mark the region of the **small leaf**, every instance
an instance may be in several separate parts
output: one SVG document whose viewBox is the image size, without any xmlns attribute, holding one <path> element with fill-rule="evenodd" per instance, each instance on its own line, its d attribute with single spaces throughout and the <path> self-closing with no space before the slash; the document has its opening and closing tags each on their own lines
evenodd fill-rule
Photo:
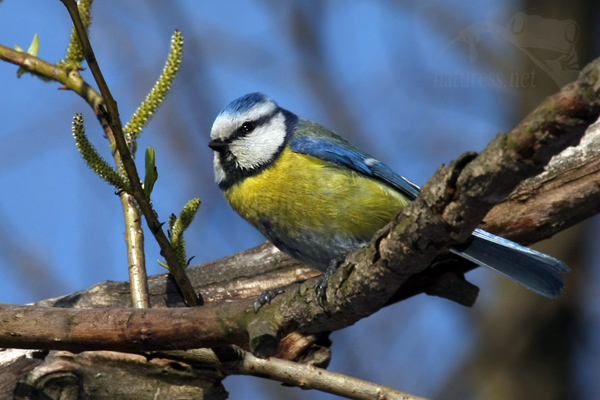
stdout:
<svg viewBox="0 0 600 400">
<path fill-rule="evenodd" d="M 39 37 L 37 33 L 36 33 L 28 50 L 27 49 L 27 53 L 35 57 L 37 57 L 39 50 Z M 24 68 L 23 67 L 19 67 L 17 71 L 17 77 L 19 78 L 28 71 Z M 16 50 L 21 52 L 25 52 L 20 46 L 16 45 L 14 46 Z"/>
<path fill-rule="evenodd" d="M 158 264 L 168 270 L 170 270 L 170 269 L 167 264 L 159 260 L 157 260 Z"/>
<path fill-rule="evenodd" d="M 34 36 L 33 40 L 27 52 L 29 54 L 35 57 L 37 57 L 39 50 L 40 45 L 39 42 L 39 37 L 37 33 Z"/>
<path fill-rule="evenodd" d="M 158 174 L 155 162 L 155 152 L 153 148 L 149 146 L 146 151 L 145 158 L 145 167 L 144 190 L 147 201 L 148 200 L 149 202 L 154 185 L 158 178 Z"/>
</svg>

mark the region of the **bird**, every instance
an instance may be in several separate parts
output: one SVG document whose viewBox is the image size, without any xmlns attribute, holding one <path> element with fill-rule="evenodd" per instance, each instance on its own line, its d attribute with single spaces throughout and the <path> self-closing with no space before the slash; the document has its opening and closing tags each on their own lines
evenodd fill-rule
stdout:
<svg viewBox="0 0 600 400">
<path fill-rule="evenodd" d="M 257 229 L 280 250 L 308 266 L 324 272 L 315 288 L 319 304 L 323 305 L 326 299 L 327 282 L 350 252 L 368 244 L 376 232 L 392 220 L 402 208 L 417 198 L 420 188 L 377 159 L 356 147 L 330 129 L 288 111 L 264 94 L 255 92 L 247 94 L 229 103 L 216 117 L 211 129 L 209 147 L 213 150 L 215 180 L 230 206 L 244 219 Z M 469 240 L 454 247 L 450 251 L 471 262 L 490 268 L 542 296 L 553 298 L 560 294 L 565 284 L 561 274 L 570 270 L 563 262 L 552 257 L 480 229 L 475 229 Z M 262 292 L 255 304 L 255 311 L 281 293 L 283 289 Z"/>
</svg>

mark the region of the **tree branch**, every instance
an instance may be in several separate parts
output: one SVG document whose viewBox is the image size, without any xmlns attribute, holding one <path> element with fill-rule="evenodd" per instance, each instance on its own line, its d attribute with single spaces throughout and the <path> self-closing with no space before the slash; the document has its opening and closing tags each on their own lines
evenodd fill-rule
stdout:
<svg viewBox="0 0 600 400">
<path fill-rule="evenodd" d="M 256 357 L 249 353 L 231 346 L 227 358 L 219 357 L 218 368 L 230 375 L 247 375 L 261 377 L 279 381 L 289 385 L 297 386 L 303 389 L 314 389 L 357 400 L 385 399 L 412 400 L 427 400 L 424 398 L 412 395 L 392 388 L 362 380 L 307 364 L 302 364 L 276 358 L 267 360 Z"/>
<path fill-rule="evenodd" d="M 566 150 L 552 159 L 544 173 L 522 182 L 510 196 L 496 205 L 487 215 L 483 227 L 491 232 L 518 242 L 528 244 L 538 241 L 540 236 L 549 237 L 587 218 L 600 212 L 600 147 L 596 144 L 600 142 L 600 125 L 596 123 L 590 127 L 578 146 Z"/>
<path fill-rule="evenodd" d="M 64 88 L 72 90 L 80 96 L 93 108 L 94 112 L 98 115 L 99 106 L 104 101 L 98 92 L 97 92 L 83 80 L 77 70 L 68 70 L 64 68 L 56 66 L 40 59 L 27 53 L 15 50 L 0 44 L 0 59 L 6 61 L 24 68 L 35 75 L 50 78 L 64 85 Z"/>
<path fill-rule="evenodd" d="M 66 89 L 70 89 L 82 97 L 93 109 L 111 142 L 118 141 L 117 137 L 122 137 L 122 128 L 118 114 L 111 114 L 110 110 L 114 107 L 108 107 L 108 112 L 104 108 L 106 93 L 110 96 L 111 101 L 105 104 L 113 104 L 118 113 L 116 103 L 112 97 L 98 67 L 78 12 L 77 5 L 71 0 L 62 1 L 73 16 L 75 14 L 79 24 L 74 21 L 74 25 L 83 32 L 85 43 L 82 47 L 91 70 L 99 81 L 99 88 L 106 91 L 101 95 L 84 81 L 77 70 L 51 64 L 27 53 L 19 51 L 0 45 L 0 59 L 20 66 L 35 75 L 62 83 Z M 145 305 L 145 286 L 144 282 L 145 272 L 140 269 L 144 262 L 137 250 L 143 248 L 140 244 L 140 230 L 127 230 L 130 243 L 128 249 L 137 249 L 129 252 L 131 271 L 140 272 L 131 282 L 140 289 L 135 304 Z M 155 236 L 168 263 L 172 259 L 177 260 L 172 249 L 151 206 L 143 196 L 143 204 L 139 207 L 144 210 L 148 225 Z M 136 207 L 131 196 L 126 193 L 121 193 L 121 199 L 125 214 L 126 226 L 135 226 L 130 222 L 138 220 Z M 191 304 L 198 305 L 202 301 L 195 293 L 185 274 L 177 274 L 181 269 L 174 268 L 177 279 Z M 128 173 L 134 192 L 136 187 L 143 195 L 137 169 L 133 176 Z M 126 163 L 131 168 L 136 168 L 128 149 L 125 144 L 125 150 L 130 160 Z M 119 151 L 115 158 L 118 165 L 122 161 L 123 153 Z M 171 262 L 171 266 L 177 265 Z"/>
</svg>

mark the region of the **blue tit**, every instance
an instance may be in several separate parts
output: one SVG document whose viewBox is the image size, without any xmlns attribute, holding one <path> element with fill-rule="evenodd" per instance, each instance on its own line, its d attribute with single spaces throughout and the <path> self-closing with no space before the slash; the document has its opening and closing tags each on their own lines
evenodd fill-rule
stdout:
<svg viewBox="0 0 600 400">
<path fill-rule="evenodd" d="M 234 100 L 219 113 L 212 127 L 209 147 L 214 150 L 214 167 L 216 180 L 227 201 L 236 212 L 256 228 L 279 249 L 305 264 L 325 272 L 317 287 L 320 303 L 324 298 L 327 281 L 350 252 L 369 243 L 375 232 L 391 221 L 400 210 L 418 196 L 419 187 L 405 178 L 393 172 L 389 167 L 354 146 L 327 128 L 287 111 L 262 93 L 251 93 Z M 564 263 L 551 257 L 476 228 L 469 241 L 452 249 L 454 253 L 477 264 L 491 268 L 533 291 L 547 297 L 557 297 L 565 284 L 560 274 L 570 271 Z M 269 301 L 277 293 L 269 293 L 259 300 L 261 304 Z"/>
</svg>

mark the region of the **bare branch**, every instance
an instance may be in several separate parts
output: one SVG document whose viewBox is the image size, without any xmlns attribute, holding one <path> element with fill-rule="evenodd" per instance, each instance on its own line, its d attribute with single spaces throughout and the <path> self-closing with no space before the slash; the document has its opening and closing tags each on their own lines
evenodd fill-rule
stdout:
<svg viewBox="0 0 600 400">
<path fill-rule="evenodd" d="M 256 357 L 249 353 L 232 347 L 236 351 L 228 352 L 228 359 L 219 356 L 219 368 L 230 375 L 248 375 L 268 378 L 305 389 L 314 389 L 330 393 L 351 399 L 362 400 L 380 399 L 417 400 L 427 400 L 424 398 L 416 396 L 385 386 L 376 384 L 335 372 L 313 366 L 275 358 L 267 360 Z"/>
<path fill-rule="evenodd" d="M 496 205 L 485 218 L 484 228 L 494 233 L 518 242 L 527 244 L 539 241 L 539 235 L 543 233 L 543 237 L 548 237 L 600 212 L 600 147 L 596 144 L 600 142 L 600 125 L 596 122 L 590 128 L 578 146 L 567 149 L 552 159 L 544 173 L 523 182 L 517 188 L 509 197 Z"/>
<path fill-rule="evenodd" d="M 102 97 L 90 86 L 82 79 L 78 71 L 74 70 L 68 70 L 62 67 L 58 67 L 25 52 L 17 51 L 0 44 L 0 59 L 20 66 L 33 74 L 51 78 L 56 81 L 63 84 L 65 88 L 72 90 L 79 95 L 93 108 L 94 112 L 98 115 L 98 107 L 103 101 Z"/>
<path fill-rule="evenodd" d="M 0 346 L 9 348 L 66 350 L 76 352 L 91 350 L 110 350 L 128 352 L 143 352 L 153 350 L 167 350 L 206 347 L 233 342 L 247 343 L 246 325 L 243 320 L 247 312 L 241 301 L 235 303 L 223 309 L 222 305 L 213 305 L 201 308 L 145 309 L 122 308 L 114 309 L 66 309 L 35 306 L 19 306 L 0 304 L 2 323 L 0 330 Z M 220 317 L 224 312 L 228 315 L 225 319 Z"/>
</svg>

